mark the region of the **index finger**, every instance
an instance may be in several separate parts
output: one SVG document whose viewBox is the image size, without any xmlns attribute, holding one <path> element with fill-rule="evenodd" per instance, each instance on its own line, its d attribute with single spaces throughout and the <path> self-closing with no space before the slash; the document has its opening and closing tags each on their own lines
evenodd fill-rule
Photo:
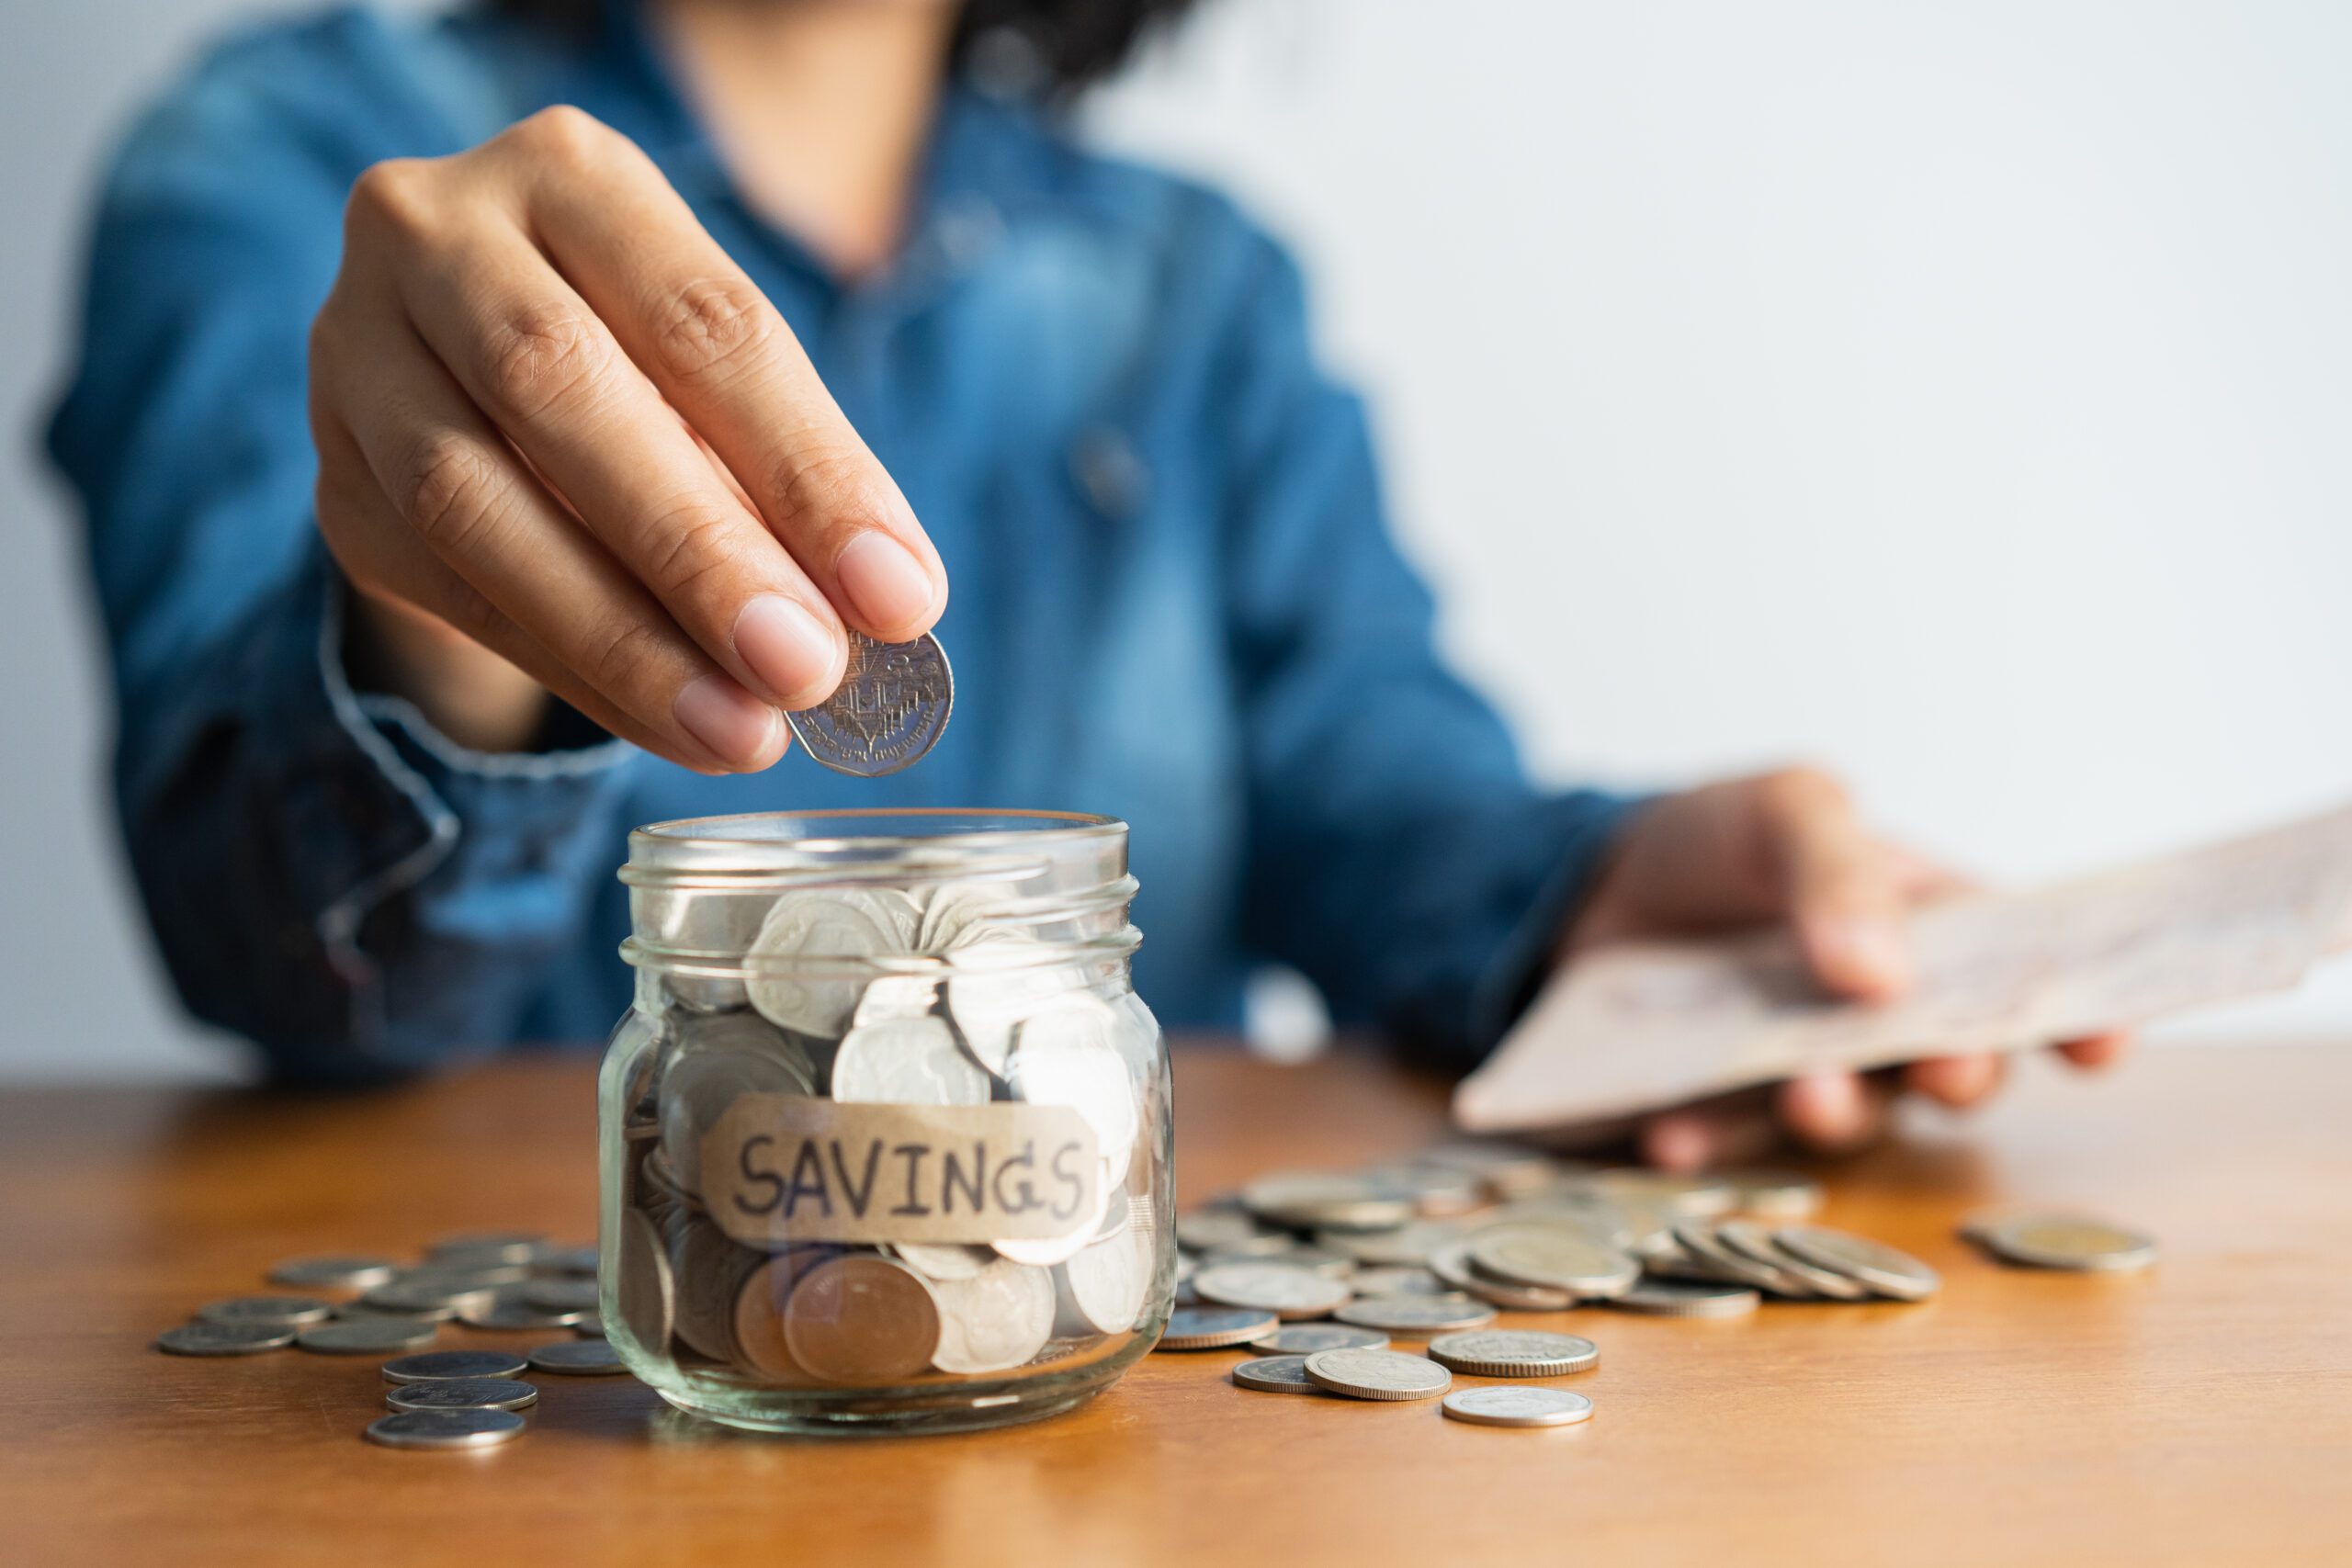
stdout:
<svg viewBox="0 0 2352 1568">
<path fill-rule="evenodd" d="M 633 143 L 591 122 L 575 130 L 599 178 L 539 178 L 526 195 L 535 229 L 551 259 L 611 329 L 628 355 L 718 453 L 788 551 L 847 620 L 882 641 L 907 641 L 935 624 L 948 596 L 945 569 L 903 495 L 843 413 L 783 316 L 709 234 L 652 163 Z"/>
</svg>

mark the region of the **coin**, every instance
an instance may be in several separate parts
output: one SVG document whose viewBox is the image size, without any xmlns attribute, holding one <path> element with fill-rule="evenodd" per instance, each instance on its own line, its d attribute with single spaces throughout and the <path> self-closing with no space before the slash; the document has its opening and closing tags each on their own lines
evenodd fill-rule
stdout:
<svg viewBox="0 0 2352 1568">
<path fill-rule="evenodd" d="M 165 1331 L 155 1339 L 156 1348 L 167 1354 L 195 1357 L 237 1356 L 282 1348 L 295 1342 L 297 1330 L 291 1325 L 278 1323 L 219 1323 L 200 1320 Z"/>
<path fill-rule="evenodd" d="M 1429 1342 L 1428 1356 L 1453 1371 L 1479 1376 L 1552 1377 L 1585 1371 L 1597 1364 L 1598 1349 L 1590 1340 L 1575 1336 L 1528 1331 L 1492 1330 L 1439 1335 Z"/>
<path fill-rule="evenodd" d="M 641 1212 L 627 1209 L 621 1215 L 616 1250 L 616 1306 L 630 1335 L 650 1353 L 665 1354 L 673 1330 L 673 1290 L 671 1267 L 658 1230 Z"/>
<path fill-rule="evenodd" d="M 1808 1218 L 1820 1209 L 1824 1198 L 1820 1182 L 1800 1174 L 1773 1171 L 1743 1171 L 1728 1173 L 1724 1177 L 1735 1190 L 1735 1211 L 1769 1219 L 1793 1221 Z"/>
<path fill-rule="evenodd" d="M 1715 1236 L 1724 1246 L 1747 1258 L 1767 1265 L 1794 1278 L 1815 1294 L 1840 1301 L 1859 1301 L 1870 1295 L 1868 1288 L 1842 1274 L 1816 1267 L 1779 1246 L 1770 1229 L 1752 1221 L 1724 1220 L 1716 1223 Z"/>
<path fill-rule="evenodd" d="M 871 1387 L 912 1376 L 927 1369 L 941 1343 L 941 1315 L 929 1287 L 919 1273 L 896 1260 L 868 1254 L 854 1254 L 827 1258 L 797 1280 L 784 1308 L 784 1339 L 793 1362 L 821 1382 Z M 1050 1281 L 1043 1281 L 1046 1313 L 1051 1307 Z"/>
<path fill-rule="evenodd" d="M 1155 1260 L 1151 1232 L 1124 1226 L 1117 1234 L 1094 1242 L 1061 1265 L 1057 1280 L 1058 1304 L 1055 1330 L 1075 1337 L 1091 1333 L 1119 1334 L 1133 1328 L 1143 1309 Z"/>
<path fill-rule="evenodd" d="M 1358 1269 L 1347 1276 L 1348 1284 L 1360 1295 L 1372 1296 L 1404 1295 L 1438 1295 L 1449 1293 L 1453 1289 L 1428 1269 L 1420 1267 L 1374 1267 Z"/>
<path fill-rule="evenodd" d="M 936 1345 L 930 1357 L 932 1365 L 944 1373 L 969 1374 L 1006 1371 L 1033 1360 L 1053 1333 L 1057 1304 L 1056 1281 L 1048 1269 L 1009 1261 L 998 1261 L 970 1280 L 935 1282 L 930 1287 L 939 1318 Z"/>
<path fill-rule="evenodd" d="M 862 778 L 898 773 L 929 752 L 945 728 L 953 710 L 954 681 L 948 660 L 936 637 L 927 632 L 908 643 L 884 644 L 853 628 L 848 632 L 850 660 L 839 687 L 822 705 L 785 715 L 796 737 L 811 759 L 834 771 Z"/>
<path fill-rule="evenodd" d="M 394 1260 L 376 1257 L 335 1255 L 300 1258 L 281 1261 L 270 1269 L 267 1278 L 274 1283 L 312 1290 L 323 1289 L 362 1291 L 390 1281 L 397 1267 Z"/>
<path fill-rule="evenodd" d="M 1706 1217 L 1728 1213 L 1738 1200 L 1738 1190 L 1730 1181 L 1715 1177 L 1682 1176 L 1644 1168 L 1613 1168 L 1580 1179 L 1581 1183 L 1618 1201 L 1660 1204 L 1685 1217 Z"/>
<path fill-rule="evenodd" d="M 479 1449 L 503 1443 L 521 1434 L 526 1426 L 523 1417 L 509 1411 L 491 1409 L 463 1409 L 459 1410 L 419 1410 L 396 1413 L 377 1419 L 365 1429 L 367 1439 L 388 1447 L 420 1450 Z"/>
<path fill-rule="evenodd" d="M 1687 1219 L 1676 1221 L 1671 1233 L 1684 1258 L 1713 1279 L 1745 1284 L 1791 1299 L 1807 1299 L 1813 1293 L 1798 1277 L 1772 1263 L 1760 1260 L 1735 1250 L 1719 1238 L 1713 1222 Z"/>
<path fill-rule="evenodd" d="M 1645 1279 L 1630 1291 L 1603 1303 L 1609 1306 L 1655 1316 L 1725 1318 L 1753 1314 L 1761 1301 L 1758 1292 L 1746 1286 L 1724 1283 Z"/>
<path fill-rule="evenodd" d="M 1529 1311 L 1559 1311 L 1576 1307 L 1581 1299 L 1573 1292 L 1537 1286 L 1525 1286 L 1487 1280 L 1473 1271 L 1469 1258 L 1469 1245 L 1466 1240 L 1449 1243 L 1431 1254 L 1430 1271 L 1446 1286 L 1508 1310 Z"/>
<path fill-rule="evenodd" d="M 1326 1228 L 1335 1231 L 1367 1231 L 1396 1228 L 1414 1217 L 1411 1199 L 1383 1191 L 1361 1179 L 1325 1173 L 1281 1173 L 1252 1181 L 1244 1190 L 1243 1201 L 1254 1215 L 1272 1224 L 1304 1229 Z"/>
<path fill-rule="evenodd" d="M 1043 1006 L 1019 1025 L 1002 1073 L 1016 1099 L 1032 1103 L 1068 1106 L 1079 1111 L 1095 1134 L 1106 1188 L 1119 1188 L 1125 1180 L 1139 1130 L 1138 1098 L 1120 1048 L 1125 1028 L 1116 1013 L 1097 997 L 1082 992 L 1068 992 Z"/>
<path fill-rule="evenodd" d="M 601 1339 L 607 1337 L 601 1314 L 593 1313 L 582 1316 L 568 1325 L 574 1334 L 583 1338 Z"/>
<path fill-rule="evenodd" d="M 889 1019 L 854 1027 L 842 1040 L 832 1065 L 830 1088 L 834 1100 L 844 1102 L 939 1106 L 984 1104 L 992 1098 L 989 1077 L 962 1052 L 946 1021 L 928 1016 Z"/>
<path fill-rule="evenodd" d="M 1517 1145 L 1488 1141 L 1459 1141 L 1424 1149 L 1414 1157 L 1417 1163 L 1460 1170 L 1477 1178 L 1498 1197 L 1508 1197 L 1539 1189 L 1552 1182 L 1559 1173 L 1557 1162 L 1539 1152 Z"/>
<path fill-rule="evenodd" d="M 1277 1249 L 1248 1248 L 1238 1252 L 1215 1251 L 1202 1255 L 1197 1261 L 1204 1268 L 1226 1265 L 1274 1263 L 1338 1280 L 1352 1281 L 1359 1270 L 1351 1259 L 1313 1246 L 1291 1242 Z"/>
<path fill-rule="evenodd" d="M 311 1297 L 280 1296 L 254 1296 L 215 1301 L 199 1307 L 195 1314 L 199 1321 L 230 1324 L 274 1324 L 296 1326 L 325 1322 L 335 1314 L 334 1303 Z"/>
<path fill-rule="evenodd" d="M 1415 1336 L 1452 1329 L 1474 1328 L 1495 1321 L 1495 1307 L 1459 1293 L 1437 1296 L 1402 1295 L 1358 1299 L 1340 1307 L 1332 1314 L 1343 1323 L 1400 1335 Z"/>
<path fill-rule="evenodd" d="M 1250 1359 L 1235 1364 L 1231 1373 L 1232 1381 L 1240 1387 L 1260 1391 L 1290 1393 L 1320 1394 L 1324 1390 L 1305 1372 L 1306 1356 L 1298 1354 L 1285 1354 Z"/>
<path fill-rule="evenodd" d="M 535 1306 L 519 1296 L 498 1296 L 475 1303 L 459 1314 L 461 1322 L 469 1327 L 488 1331 L 537 1331 L 568 1326 L 586 1314 L 582 1309 L 553 1310 Z"/>
<path fill-rule="evenodd" d="M 1280 1320 L 1271 1313 L 1248 1309 L 1212 1307 L 1182 1307 L 1172 1312 L 1155 1349 L 1168 1351 L 1220 1348 L 1250 1343 L 1274 1331 Z"/>
<path fill-rule="evenodd" d="M 685 1195 L 698 1196 L 701 1190 L 701 1139 L 741 1096 L 755 1093 L 806 1097 L 816 1093 L 815 1066 L 775 1027 L 753 1013 L 737 1013 L 681 1022 L 681 1047 L 669 1058 L 661 1081 L 659 1110 L 663 1171 Z"/>
<path fill-rule="evenodd" d="M 2088 1217 L 2061 1214 L 2031 1213 L 2006 1217 L 1992 1223 L 1984 1232 L 1984 1246 L 2008 1261 L 2039 1268 L 2081 1271 L 2132 1272 L 2150 1267 L 2157 1259 L 2158 1243 L 2149 1235 Z"/>
<path fill-rule="evenodd" d="M 1872 1240 L 1821 1226 L 1795 1225 L 1776 1229 L 1773 1239 L 1797 1258 L 1856 1280 L 1881 1295 L 1904 1300 L 1920 1300 L 1935 1294 L 1940 1285 L 1939 1276 L 1929 1267 L 1908 1255 Z"/>
<path fill-rule="evenodd" d="M 537 1347 L 528 1353 L 529 1368 L 541 1372 L 566 1375 L 605 1375 L 628 1372 L 628 1369 L 616 1351 L 603 1338 L 586 1337 L 565 1341 L 559 1341 Z"/>
<path fill-rule="evenodd" d="M 521 1287 L 520 1297 L 526 1304 L 541 1310 L 562 1313 L 584 1313 L 596 1311 L 599 1301 L 599 1286 L 594 1279 L 567 1279 L 530 1280 Z"/>
<path fill-rule="evenodd" d="M 1007 931 L 981 928 L 967 933 L 945 957 L 953 971 L 945 985 L 948 1010 L 971 1055 L 990 1073 L 1001 1076 L 1005 1072 L 1017 1029 L 1035 1010 L 1072 989 L 1074 981 L 1066 964 L 1057 960 L 1051 946 Z"/>
<path fill-rule="evenodd" d="M 384 1402 L 393 1411 L 481 1408 L 516 1411 L 537 1403 L 539 1392 L 529 1382 L 505 1378 L 469 1378 L 397 1384 L 387 1390 Z"/>
<path fill-rule="evenodd" d="M 315 1353 L 346 1355 L 385 1355 L 418 1349 L 432 1343 L 438 1334 L 438 1324 L 431 1320 L 372 1314 L 305 1327 L 295 1339 L 300 1348 Z"/>
<path fill-rule="evenodd" d="M 697 1215 L 675 1229 L 672 1240 L 672 1277 L 674 1282 L 673 1334 L 692 1349 L 718 1361 L 734 1361 L 740 1353 L 733 1326 L 743 1282 L 767 1261 L 766 1255 L 738 1245 L 715 1224 Z"/>
<path fill-rule="evenodd" d="M 910 948 L 912 933 L 911 900 L 887 901 L 859 888 L 797 891 L 777 898 L 746 954 L 748 993 L 753 1008 L 770 1022 L 805 1035 L 836 1039 L 848 1027 L 865 982 L 854 973 L 861 961 Z M 824 959 L 841 960 L 839 974 L 810 974 L 800 971 L 824 968 Z"/>
<path fill-rule="evenodd" d="M 487 1261 L 527 1263 L 547 1245 L 548 1237 L 537 1233 L 511 1232 L 461 1233 L 442 1237 L 429 1245 L 427 1258 L 436 1263 L 469 1263 Z"/>
<path fill-rule="evenodd" d="M 747 1370 L 776 1382 L 804 1382 L 807 1376 L 793 1359 L 785 1337 L 785 1312 L 794 1285 L 819 1264 L 842 1255 L 842 1248 L 824 1246 L 793 1247 L 758 1263 L 742 1279 L 734 1294 L 731 1309 L 731 1341 L 735 1359 Z"/>
<path fill-rule="evenodd" d="M 1573 1392 L 1522 1385 L 1490 1385 L 1455 1391 L 1447 1394 L 1440 1406 L 1444 1416 L 1472 1424 L 1510 1427 L 1540 1427 L 1576 1424 L 1590 1418 L 1594 1407 L 1589 1398 Z"/>
<path fill-rule="evenodd" d="M 469 1263 L 441 1262 L 424 1264 L 398 1270 L 391 1284 L 419 1289 L 438 1288 L 451 1297 L 477 1291 L 519 1282 L 528 1275 L 527 1264 L 486 1259 Z"/>
<path fill-rule="evenodd" d="M 1419 1215 L 1424 1219 L 1453 1216 L 1471 1213 L 1487 1202 L 1487 1187 L 1477 1177 L 1461 1170 L 1410 1162 L 1379 1167 L 1362 1174 L 1376 1189 L 1410 1198 Z"/>
<path fill-rule="evenodd" d="M 994 1255 L 986 1247 L 969 1246 L 900 1243 L 890 1248 L 895 1254 L 927 1278 L 935 1281 L 975 1278 L 993 1260 Z"/>
<path fill-rule="evenodd" d="M 1315 1352 L 1305 1359 L 1305 1374 L 1323 1390 L 1354 1398 L 1381 1401 L 1415 1400 L 1441 1395 L 1451 1386 L 1451 1372 L 1426 1358 L 1388 1349 L 1348 1348 Z"/>
<path fill-rule="evenodd" d="M 398 1279 L 392 1283 L 373 1288 L 360 1296 L 355 1305 L 362 1311 L 389 1315 L 443 1321 L 453 1319 L 478 1302 L 488 1302 L 496 1287 L 459 1287 L 433 1282 L 420 1284 Z"/>
<path fill-rule="evenodd" d="M 1202 1299 L 1226 1305 L 1270 1312 L 1285 1320 L 1320 1317 L 1349 1302 L 1353 1291 L 1346 1283 L 1278 1261 L 1229 1263 L 1203 1267 L 1193 1276 L 1192 1287 Z"/>
<path fill-rule="evenodd" d="M 556 1249 L 543 1254 L 533 1263 L 535 1269 L 545 1275 L 579 1277 L 593 1280 L 598 1275 L 600 1265 L 599 1249 L 593 1244 Z"/>
<path fill-rule="evenodd" d="M 1470 1238 L 1469 1260 L 1477 1272 L 1508 1283 L 1539 1286 L 1571 1292 L 1581 1297 L 1607 1297 L 1629 1289 L 1639 1279 L 1640 1268 L 1631 1257 L 1617 1249 L 1567 1232 L 1515 1224 L 1481 1232 Z"/>
<path fill-rule="evenodd" d="M 1272 1333 L 1249 1342 L 1251 1348 L 1277 1355 L 1304 1355 L 1332 1348 L 1386 1348 L 1390 1342 L 1387 1334 L 1365 1327 L 1323 1323 L 1285 1324 Z"/>
<path fill-rule="evenodd" d="M 386 1382 L 399 1383 L 474 1378 L 515 1378 L 527 1369 L 525 1359 L 503 1351 L 462 1349 L 425 1352 L 399 1358 L 385 1363 L 380 1371 Z"/>
<path fill-rule="evenodd" d="M 1416 1220 L 1398 1227 L 1374 1231 L 1324 1230 L 1317 1235 L 1317 1245 L 1363 1264 L 1403 1267 L 1425 1266 L 1434 1248 L 1462 1237 L 1465 1233 L 1460 1224 L 1448 1220 Z"/>
<path fill-rule="evenodd" d="M 1178 1216 L 1174 1225 L 1179 1245 L 1191 1251 L 1260 1256 L 1288 1249 L 1293 1244 L 1284 1233 L 1262 1228 L 1244 1212 L 1235 1209 L 1206 1209 Z"/>
<path fill-rule="evenodd" d="M 1002 929 L 997 922 L 1017 917 L 1022 889 L 1019 883 L 1000 880 L 965 881 L 942 884 L 924 903 L 918 933 L 918 950 L 939 954 L 974 938 L 979 931 Z"/>
<path fill-rule="evenodd" d="M 880 976 L 866 983 L 853 1013 L 853 1025 L 863 1025 L 889 1019 L 933 1016 L 936 1011 L 939 997 L 939 983 L 918 976 L 894 975 Z"/>
</svg>

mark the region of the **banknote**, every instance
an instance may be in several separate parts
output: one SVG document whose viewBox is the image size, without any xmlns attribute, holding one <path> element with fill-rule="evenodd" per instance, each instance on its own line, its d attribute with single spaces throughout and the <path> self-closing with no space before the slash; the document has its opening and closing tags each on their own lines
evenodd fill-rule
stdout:
<svg viewBox="0 0 2352 1568">
<path fill-rule="evenodd" d="M 1454 1117 L 1465 1129 L 1531 1130 L 1630 1114 L 1826 1066 L 1870 1067 L 1955 1052 L 2010 1051 L 2136 1024 L 2206 1005 L 2290 988 L 2329 954 L 2352 949 L 2352 807 L 2260 833 L 2039 889 L 1970 894 L 1922 908 L 1910 920 L 1917 981 L 1902 998 L 1872 1007 L 1830 1000 L 1811 984 L 1787 935 L 1627 945 L 1591 953 L 1553 978 L 1498 1051 L 1456 1090 Z"/>
</svg>

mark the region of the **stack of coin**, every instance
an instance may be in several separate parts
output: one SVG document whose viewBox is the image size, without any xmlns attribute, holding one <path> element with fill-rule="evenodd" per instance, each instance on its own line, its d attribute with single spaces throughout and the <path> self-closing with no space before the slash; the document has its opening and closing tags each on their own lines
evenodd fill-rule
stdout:
<svg viewBox="0 0 2352 1568">
<path fill-rule="evenodd" d="M 1082 912 L 1011 874 L 947 879 L 915 860 L 873 865 L 856 884 L 775 891 L 666 894 L 709 973 L 684 984 L 669 964 L 639 1000 L 649 1037 L 641 1066 L 619 1094 L 621 1177 L 612 1300 L 623 1348 L 676 1372 L 780 1389 L 875 1389 L 984 1378 L 1091 1361 L 1153 1325 L 1172 1287 L 1160 1238 L 1166 1226 L 1156 1024 L 1124 987 L 1106 993 L 1062 945 Z M 793 1235 L 789 1221 L 752 1242 L 719 1224 L 703 1184 L 703 1142 L 730 1109 L 752 1094 L 832 1107 L 941 1109 L 1012 1102 L 1067 1108 L 1084 1122 L 1099 1153 L 1091 1210 L 1054 1240 L 975 1235 L 948 1245 Z M 730 906 L 726 914 L 689 913 L 686 903 Z"/>
</svg>

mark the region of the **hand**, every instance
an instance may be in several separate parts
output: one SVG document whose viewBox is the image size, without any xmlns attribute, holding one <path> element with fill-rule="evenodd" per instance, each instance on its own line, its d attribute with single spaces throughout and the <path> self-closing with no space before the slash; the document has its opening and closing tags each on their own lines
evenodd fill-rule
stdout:
<svg viewBox="0 0 2352 1568">
<path fill-rule="evenodd" d="M 379 663 L 396 666 L 436 719 L 470 688 L 514 710 L 478 728 L 525 732 L 551 691 L 618 736 L 703 772 L 752 771 L 774 763 L 787 744 L 780 709 L 810 706 L 831 694 L 846 666 L 845 623 L 884 641 L 908 640 L 936 622 L 948 594 L 944 568 L 906 501 L 841 412 L 783 320 L 633 143 L 574 108 L 536 114 L 480 147 L 445 159 L 389 161 L 367 171 L 350 195 L 342 270 L 311 334 L 311 417 L 319 454 L 318 525 L 367 616 Z"/>
<path fill-rule="evenodd" d="M 1799 769 L 1703 787 L 1660 800 L 1635 816 L 1624 829 L 1585 907 L 1561 944 L 1563 960 L 1612 942 L 1713 933 L 1773 921 L 1790 922 L 1809 968 L 1827 992 L 1866 1002 L 1892 999 L 1911 981 L 1901 916 L 1908 907 L 1960 890 L 1966 885 L 1951 873 L 1870 834 L 1860 824 L 1841 785 L 1822 773 Z M 1866 1145 L 1883 1130 L 1895 1095 L 1912 1089 L 1955 1109 L 1973 1104 L 1998 1087 L 2007 1058 L 1977 1054 L 1925 1060 L 1869 1076 L 1829 1070 L 1645 1118 L 1639 1134 L 1644 1158 L 1668 1168 L 1692 1169 L 1755 1156 L 1784 1131 L 1816 1150 L 1845 1150 Z M 2103 1066 L 2121 1054 L 2125 1038 L 2112 1035 L 2063 1043 L 2058 1051 L 2079 1066 Z"/>
</svg>

